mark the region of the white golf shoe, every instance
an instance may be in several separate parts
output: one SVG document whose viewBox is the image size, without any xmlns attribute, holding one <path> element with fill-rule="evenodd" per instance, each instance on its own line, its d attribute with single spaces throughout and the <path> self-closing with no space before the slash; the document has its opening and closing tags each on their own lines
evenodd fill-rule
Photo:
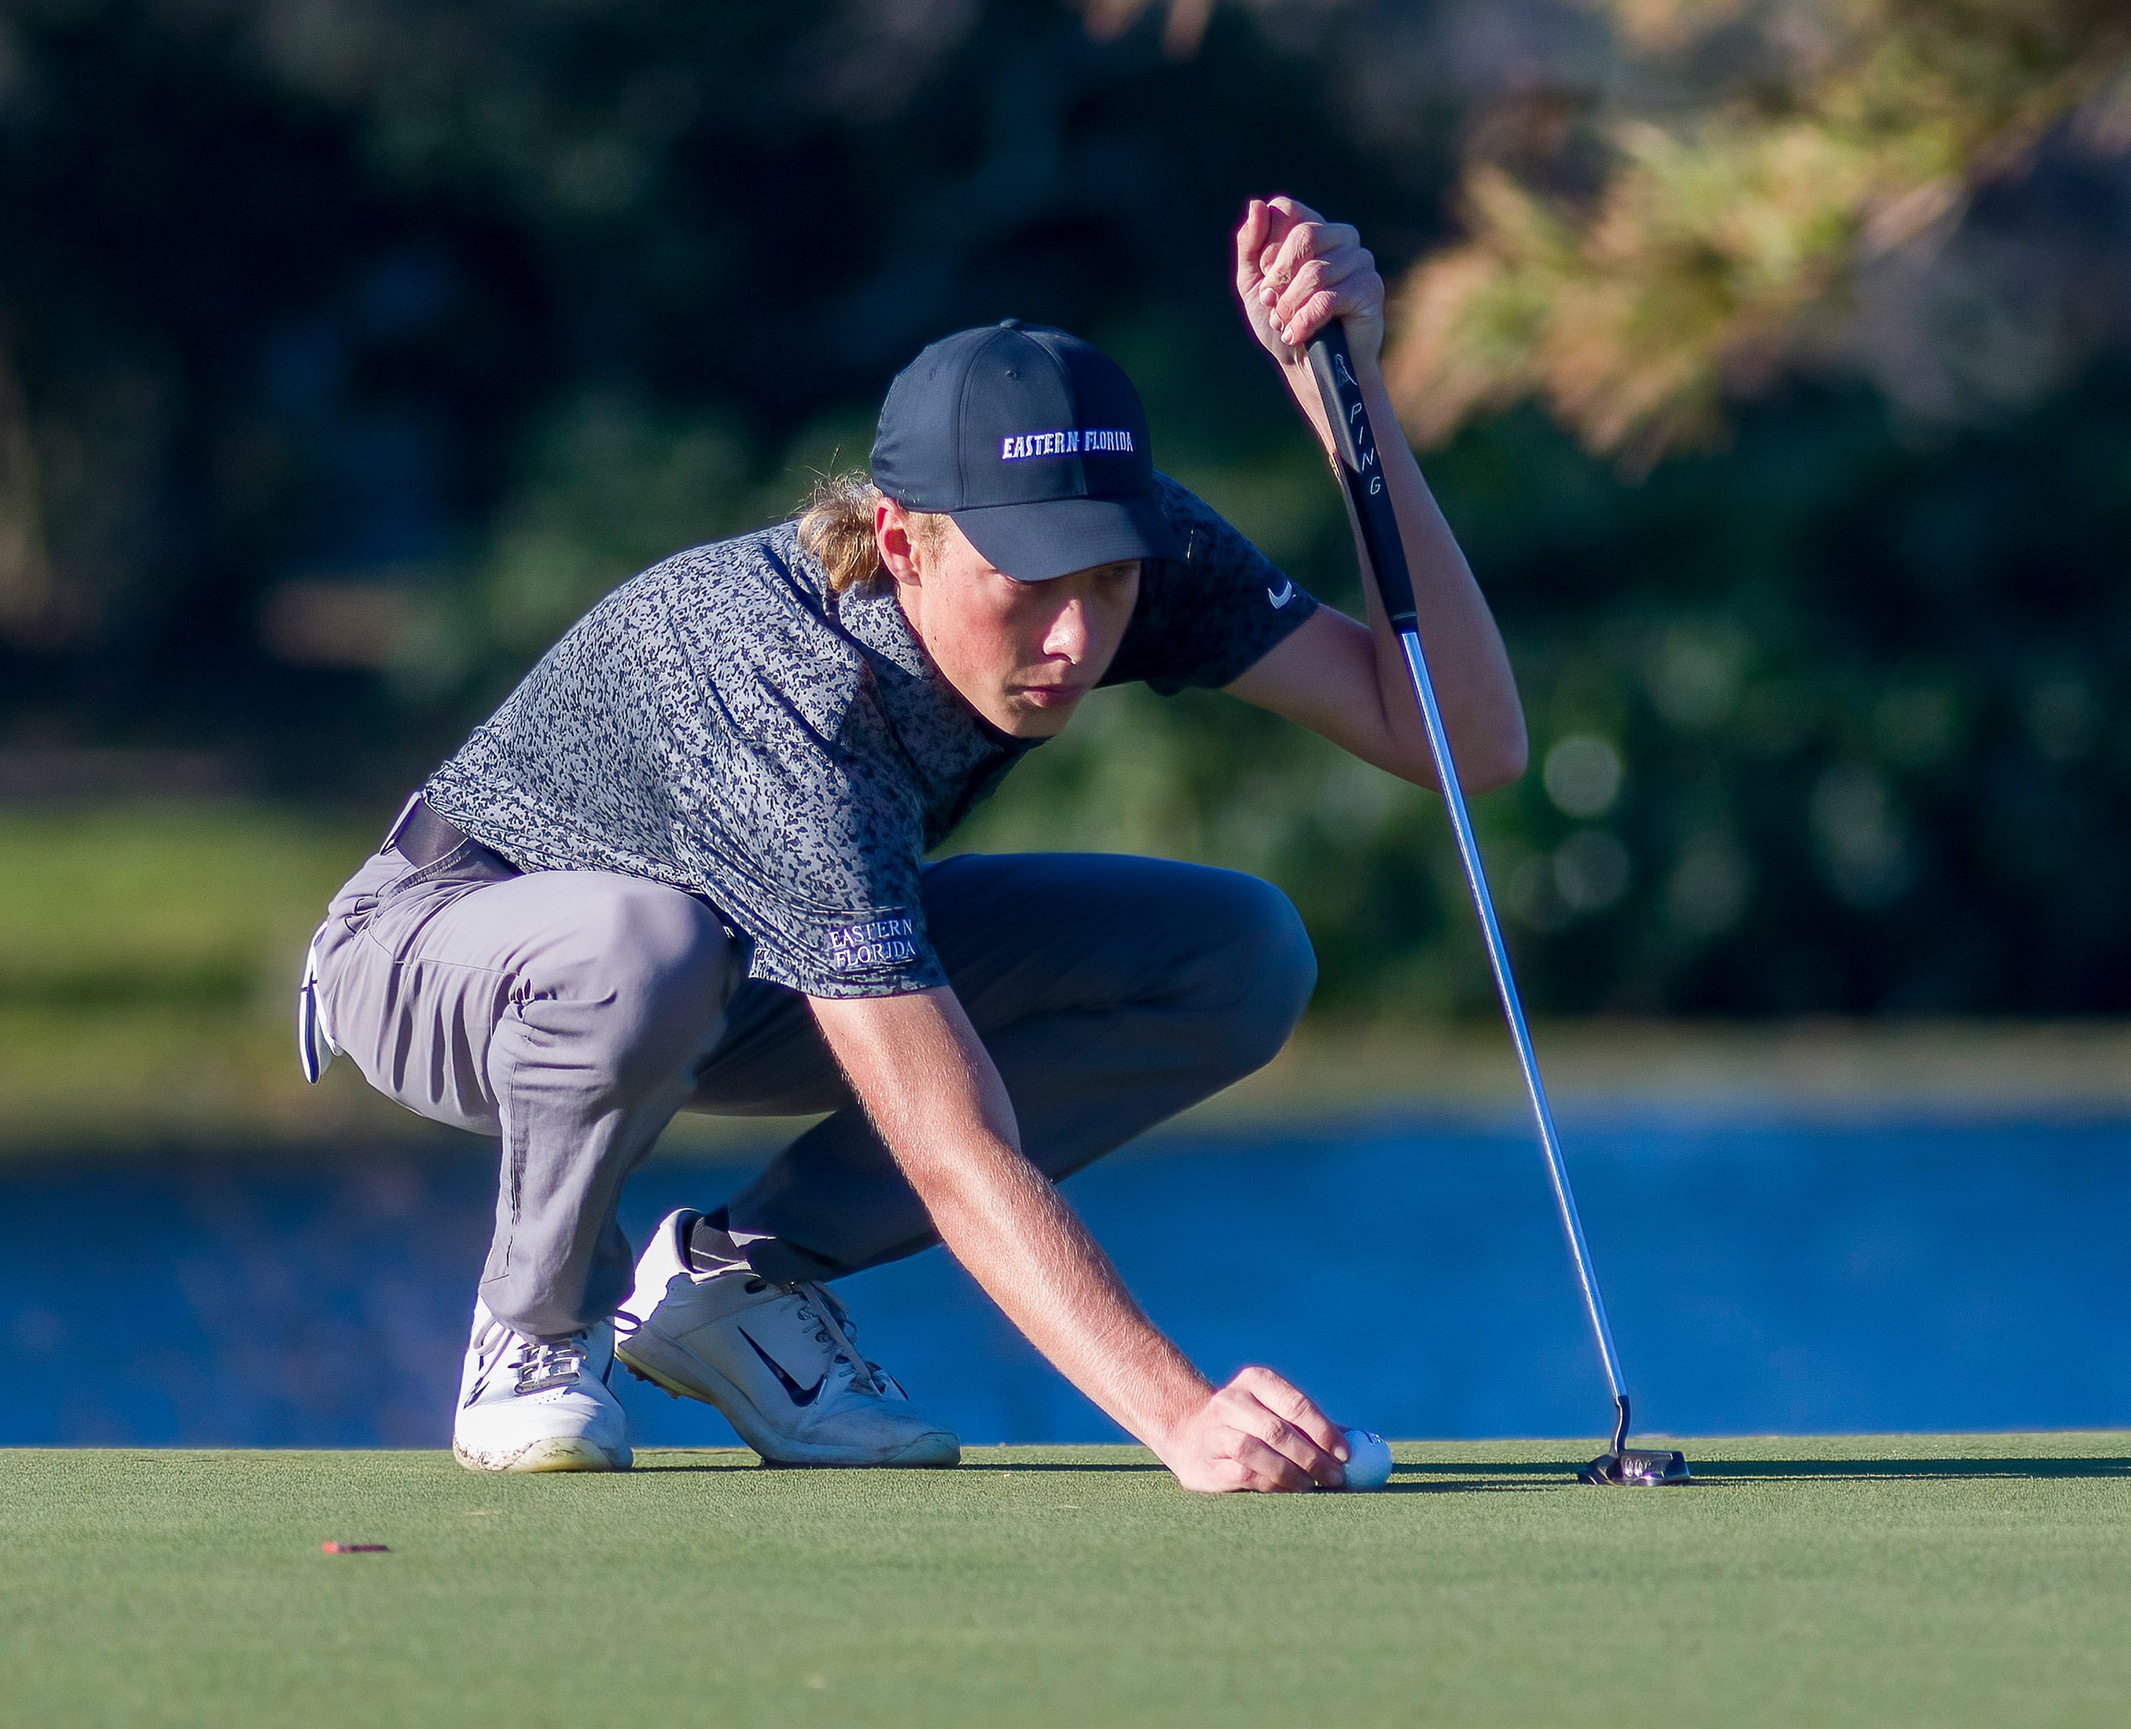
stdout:
<svg viewBox="0 0 2131 1729">
<path fill-rule="evenodd" d="M 609 1471 L 628 1469 L 632 1462 L 625 1414 L 606 1383 L 613 1359 L 613 1327 L 604 1324 L 559 1342 L 522 1336 L 496 1320 L 484 1304 L 477 1302 L 471 1340 L 466 1353 L 453 1434 L 453 1456 L 467 1469 L 498 1472 Z"/>
<path fill-rule="evenodd" d="M 854 1328 L 843 1306 L 817 1283 L 772 1285 L 742 1260 L 707 1273 L 695 1270 L 688 1256 L 688 1236 L 698 1215 L 684 1210 L 664 1219 L 638 1266 L 635 1290 L 622 1311 L 618 1356 L 628 1370 L 676 1395 L 711 1403 L 765 1461 L 780 1465 L 845 1466 L 950 1466 L 959 1463 L 959 1437 L 911 1402 L 901 1386 L 856 1350 Z"/>
</svg>

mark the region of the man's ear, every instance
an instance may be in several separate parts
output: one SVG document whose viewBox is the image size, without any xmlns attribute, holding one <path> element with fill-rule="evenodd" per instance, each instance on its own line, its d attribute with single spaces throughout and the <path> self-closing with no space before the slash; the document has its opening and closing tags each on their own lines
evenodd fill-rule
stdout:
<svg viewBox="0 0 2131 1729">
<path fill-rule="evenodd" d="M 881 566 L 897 584 L 920 584 L 922 580 L 910 531 L 908 517 L 902 506 L 891 499 L 882 497 L 877 500 L 875 528 L 877 549 Z"/>
</svg>

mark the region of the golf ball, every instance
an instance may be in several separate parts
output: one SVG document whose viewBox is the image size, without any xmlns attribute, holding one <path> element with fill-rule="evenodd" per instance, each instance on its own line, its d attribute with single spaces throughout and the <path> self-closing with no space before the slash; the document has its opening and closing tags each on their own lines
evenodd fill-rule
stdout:
<svg viewBox="0 0 2131 1729">
<path fill-rule="evenodd" d="M 1351 1428 L 1343 1431 L 1350 1455 L 1345 1465 L 1346 1488 L 1350 1491 L 1371 1491 L 1383 1488 L 1390 1478 L 1393 1462 L 1389 1446 L 1379 1435 L 1363 1429 Z"/>
</svg>

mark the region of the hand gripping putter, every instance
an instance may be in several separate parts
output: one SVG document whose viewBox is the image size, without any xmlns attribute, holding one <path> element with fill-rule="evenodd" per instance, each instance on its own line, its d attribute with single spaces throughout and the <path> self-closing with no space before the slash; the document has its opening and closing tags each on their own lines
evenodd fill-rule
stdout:
<svg viewBox="0 0 2131 1729">
<path fill-rule="evenodd" d="M 1615 1408 L 1611 1450 L 1585 1466 L 1578 1476 L 1585 1483 L 1615 1486 L 1657 1486 L 1687 1481 L 1688 1463 L 1679 1451 L 1629 1450 L 1630 1402 L 1525 1018 L 1421 642 L 1410 575 L 1362 392 L 1353 374 L 1344 328 L 1335 319 L 1308 345 L 1307 356 L 1331 420 L 1340 476 L 1390 622 L 1399 635 L 1453 832 L 1510 1033 L 1516 1048 L 1557 1205 Z"/>
</svg>

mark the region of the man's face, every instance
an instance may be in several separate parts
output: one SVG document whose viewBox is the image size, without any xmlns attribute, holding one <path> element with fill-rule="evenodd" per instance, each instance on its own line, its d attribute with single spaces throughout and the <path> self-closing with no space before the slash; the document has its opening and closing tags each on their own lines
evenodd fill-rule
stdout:
<svg viewBox="0 0 2131 1729">
<path fill-rule="evenodd" d="M 1049 581 L 1021 583 L 994 568 L 951 521 L 941 521 L 938 541 L 913 546 L 907 519 L 899 506 L 884 500 L 877 511 L 876 530 L 883 565 L 894 580 L 906 618 L 948 681 L 986 720 L 1016 738 L 1050 738 L 1062 729 L 1083 697 L 1107 671 L 1134 612 L 1141 567 L 1137 560 L 1085 569 Z"/>
</svg>

